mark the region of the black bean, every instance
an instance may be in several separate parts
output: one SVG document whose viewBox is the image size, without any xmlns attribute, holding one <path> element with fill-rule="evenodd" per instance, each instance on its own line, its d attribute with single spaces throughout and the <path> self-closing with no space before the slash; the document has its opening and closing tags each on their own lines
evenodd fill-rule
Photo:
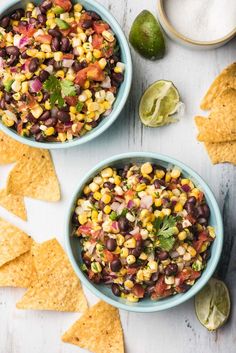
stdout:
<svg viewBox="0 0 236 353">
<path fill-rule="evenodd" d="M 117 73 L 113 72 L 111 76 L 113 80 L 119 83 L 122 83 L 124 80 L 124 75 L 121 73 Z"/>
<path fill-rule="evenodd" d="M 39 62 L 38 58 L 35 58 L 31 59 L 29 66 L 29 70 L 32 74 L 33 72 L 34 74 L 35 70 L 36 72 L 39 66 Z"/>
<path fill-rule="evenodd" d="M 189 203 L 188 200 L 184 205 L 185 210 L 186 208 L 187 213 L 192 214 L 194 213 L 195 209 L 195 207 L 193 203 Z"/>
<path fill-rule="evenodd" d="M 155 290 L 155 286 L 153 285 L 151 285 L 147 287 L 146 290 L 146 294 L 150 296 Z"/>
<path fill-rule="evenodd" d="M 129 222 L 126 217 L 122 216 L 121 216 L 118 221 L 119 228 L 120 230 L 125 232 L 129 230 L 130 226 Z"/>
<path fill-rule="evenodd" d="M 188 198 L 187 201 L 187 202 L 195 205 L 196 204 L 196 200 L 197 201 L 195 196 L 192 196 Z"/>
<path fill-rule="evenodd" d="M 107 189 L 113 190 L 115 186 L 115 184 L 110 182 L 105 182 L 103 186 L 106 188 L 109 188 Z"/>
<path fill-rule="evenodd" d="M 12 25 L 10 25 L 5 29 L 6 33 L 12 32 L 14 35 L 16 33 L 13 28 Z"/>
<path fill-rule="evenodd" d="M 53 66 L 55 70 L 60 70 L 62 67 L 62 62 L 60 61 L 55 61 L 54 59 Z"/>
<path fill-rule="evenodd" d="M 92 121 L 93 122 L 89 123 L 90 127 L 91 125 L 93 129 L 94 128 L 98 126 L 99 122 L 97 121 Z"/>
<path fill-rule="evenodd" d="M 9 56 L 13 56 L 18 57 L 20 52 L 19 53 L 19 48 L 15 46 L 10 46 L 6 47 L 6 52 Z"/>
<path fill-rule="evenodd" d="M 88 28 L 92 27 L 93 21 L 88 19 L 89 20 L 84 20 L 81 25 L 82 28 L 85 29 L 90 29 Z"/>
<path fill-rule="evenodd" d="M 61 110 L 65 112 L 69 112 L 70 109 L 68 105 L 66 105 L 62 107 Z"/>
<path fill-rule="evenodd" d="M 64 123 L 69 122 L 70 120 L 70 114 L 67 112 L 60 110 L 59 112 L 58 110 L 57 116 L 58 120 L 59 120 Z"/>
<path fill-rule="evenodd" d="M 38 24 L 38 20 L 36 18 L 32 17 L 29 19 L 29 23 L 35 26 Z"/>
<path fill-rule="evenodd" d="M 53 37 L 51 44 L 51 47 L 53 52 L 57 52 L 59 50 L 60 46 L 60 41 L 57 37 Z"/>
<path fill-rule="evenodd" d="M 165 186 L 165 181 L 163 180 L 156 179 L 154 182 L 154 184 L 155 188 L 159 189 L 163 186 Z"/>
<path fill-rule="evenodd" d="M 158 258 L 162 261 L 166 260 L 167 258 L 168 260 L 169 254 L 167 251 L 161 251 L 157 253 Z"/>
<path fill-rule="evenodd" d="M 55 126 L 57 123 L 57 118 L 53 117 L 50 118 L 45 121 L 44 120 L 44 125 L 48 127 Z"/>
<path fill-rule="evenodd" d="M 36 119 L 35 119 L 33 115 L 31 114 L 33 113 L 28 113 L 26 117 L 26 120 L 30 122 L 35 122 L 38 120 Z"/>
<path fill-rule="evenodd" d="M 179 285 L 180 291 L 183 293 L 188 291 L 191 287 L 192 286 L 185 283 L 183 283 Z"/>
<path fill-rule="evenodd" d="M 40 116 L 40 120 L 43 121 L 45 121 L 51 117 L 51 115 L 50 111 L 46 111 Z"/>
<path fill-rule="evenodd" d="M 156 273 L 153 273 L 151 277 L 151 281 L 157 282 L 156 281 L 158 280 L 159 276 L 159 272 L 154 272 Z"/>
<path fill-rule="evenodd" d="M 115 251 L 116 247 L 117 247 L 117 243 L 115 239 L 109 238 L 108 240 L 107 238 L 106 244 L 106 248 L 110 251 Z"/>
<path fill-rule="evenodd" d="M 0 109 L 5 110 L 6 108 L 5 103 L 6 103 L 4 99 L 5 98 L 1 98 L 0 103 Z"/>
<path fill-rule="evenodd" d="M 13 55 L 11 55 L 9 60 L 7 62 L 8 65 L 11 66 L 15 66 L 16 65 L 18 61 L 18 57 Z"/>
<path fill-rule="evenodd" d="M 61 51 L 64 52 L 68 52 L 70 48 L 70 42 L 68 38 L 64 37 L 61 39 Z"/>
<path fill-rule="evenodd" d="M 121 294 L 121 292 L 118 284 L 113 283 L 111 287 L 112 291 L 114 295 L 119 297 Z"/>
<path fill-rule="evenodd" d="M 26 13 L 26 17 L 29 18 L 32 16 L 32 11 L 27 11 Z"/>
<path fill-rule="evenodd" d="M 10 93 L 6 92 L 4 94 L 4 98 L 6 102 L 7 103 L 11 103 L 12 99 L 12 97 Z"/>
<path fill-rule="evenodd" d="M 21 95 L 21 99 L 22 101 L 26 101 L 27 99 L 27 95 L 25 93 Z"/>
<path fill-rule="evenodd" d="M 30 131 L 33 135 L 35 135 L 41 132 L 40 128 L 38 124 L 33 125 L 31 126 Z"/>
<path fill-rule="evenodd" d="M 26 52 L 26 50 L 21 53 L 21 57 L 22 59 L 26 59 L 29 58 L 29 57 Z"/>
<path fill-rule="evenodd" d="M 52 37 L 56 37 L 60 39 L 62 36 L 61 32 L 59 30 L 55 29 L 49 29 L 48 32 L 48 34 L 52 36 Z"/>
<path fill-rule="evenodd" d="M 114 260 L 113 260 L 110 265 L 111 269 L 113 272 L 117 272 L 120 271 L 120 270 L 122 267 L 121 261 L 118 259 Z"/>
<path fill-rule="evenodd" d="M 140 179 L 140 183 L 142 183 L 148 185 L 150 182 L 150 180 L 144 177 L 141 177 Z"/>
<path fill-rule="evenodd" d="M 41 14 L 40 13 L 37 17 L 38 22 L 43 25 L 47 24 L 46 23 L 46 19 L 47 20 L 45 15 Z"/>
<path fill-rule="evenodd" d="M 20 20 L 19 25 L 22 26 L 26 27 L 28 24 L 28 22 L 26 21 L 21 21 Z"/>
<path fill-rule="evenodd" d="M 49 10 L 52 6 L 52 1 L 50 0 L 44 0 L 41 5 L 41 9 L 42 8 L 45 10 Z"/>
<path fill-rule="evenodd" d="M 135 248 L 131 250 L 131 254 L 135 256 L 135 257 L 139 257 L 141 255 L 142 251 L 142 247 L 138 246 L 135 247 Z"/>
<path fill-rule="evenodd" d="M 42 82 L 46 81 L 50 75 L 48 71 L 44 70 L 42 70 L 39 75 L 39 80 Z"/>
<path fill-rule="evenodd" d="M 6 56 L 6 49 L 4 48 L 0 48 L 0 57 L 5 58 Z"/>
<path fill-rule="evenodd" d="M 54 117 L 57 117 L 58 110 L 59 109 L 55 107 L 54 108 L 53 107 L 51 111 L 51 115 L 54 119 Z"/>
<path fill-rule="evenodd" d="M 82 68 L 81 67 L 81 63 L 77 62 L 79 61 L 74 61 L 74 63 L 72 65 L 72 69 L 76 72 L 80 71 Z"/>
<path fill-rule="evenodd" d="M 202 217 L 199 217 L 201 218 L 197 218 L 199 219 L 197 220 L 199 224 L 204 225 L 202 226 L 207 226 L 208 222 L 206 218 Z"/>
<path fill-rule="evenodd" d="M 92 17 L 93 20 L 100 20 L 101 18 L 96 12 L 92 11 L 86 11 L 87 14 Z"/>
<path fill-rule="evenodd" d="M 44 92 L 43 94 L 43 98 L 41 102 L 43 103 L 47 101 L 48 100 L 50 96 L 48 92 Z"/>
<path fill-rule="evenodd" d="M 10 17 L 11 17 L 11 19 L 19 21 L 21 18 L 22 17 L 24 16 L 25 12 L 22 8 L 18 8 L 20 9 L 17 9 L 12 13 Z"/>
<path fill-rule="evenodd" d="M 44 137 L 42 133 L 43 132 L 40 132 L 35 135 L 35 140 L 38 142 L 43 142 L 44 141 Z"/>
<path fill-rule="evenodd" d="M 210 210 L 208 205 L 206 204 L 205 204 L 202 206 L 204 211 L 204 216 L 207 218 L 209 218 L 210 214 Z"/>
<path fill-rule="evenodd" d="M 177 264 L 173 263 L 170 263 L 165 269 L 165 275 L 168 276 L 176 275 L 178 271 L 178 267 Z"/>
<path fill-rule="evenodd" d="M 10 18 L 6 16 L 7 17 L 2 18 L 0 22 L 0 26 L 4 28 L 7 28 L 10 22 Z"/>
</svg>

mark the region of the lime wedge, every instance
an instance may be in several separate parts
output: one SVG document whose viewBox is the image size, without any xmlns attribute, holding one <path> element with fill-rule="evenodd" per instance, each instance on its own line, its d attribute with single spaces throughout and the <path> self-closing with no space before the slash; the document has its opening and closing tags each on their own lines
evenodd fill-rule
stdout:
<svg viewBox="0 0 236 353">
<path fill-rule="evenodd" d="M 196 314 L 198 319 L 204 327 L 211 331 L 217 329 L 223 325 L 227 320 L 229 316 L 230 312 L 230 299 L 228 290 L 226 286 L 222 281 L 212 278 L 202 290 L 196 295 L 195 300 L 195 308 Z"/>
<path fill-rule="evenodd" d="M 139 110 L 139 115 L 141 120 L 144 125 L 151 127 L 156 127 L 166 125 L 176 120 L 170 116 L 177 112 L 179 105 L 180 101 L 180 97 L 178 91 L 171 81 L 161 80 L 155 82 L 150 86 L 146 90 L 143 95 L 140 101 Z"/>
<path fill-rule="evenodd" d="M 129 40 L 134 49 L 142 56 L 148 59 L 153 60 L 160 59 L 164 56 L 165 50 L 165 43 L 163 35 L 161 31 L 160 26 L 156 18 L 147 10 L 143 10 L 136 18 L 133 23 L 130 32 L 129 36 Z"/>
</svg>

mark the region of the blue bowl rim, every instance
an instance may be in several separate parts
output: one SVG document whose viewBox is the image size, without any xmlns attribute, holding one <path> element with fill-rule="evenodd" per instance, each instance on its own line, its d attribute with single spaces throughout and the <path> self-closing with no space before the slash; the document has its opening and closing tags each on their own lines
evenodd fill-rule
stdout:
<svg viewBox="0 0 236 353">
<path fill-rule="evenodd" d="M 131 54 L 128 42 L 118 22 L 113 16 L 105 7 L 98 3 L 94 0 L 81 0 L 80 2 L 84 4 L 85 8 L 87 4 L 100 12 L 108 18 L 108 23 L 111 24 L 114 29 L 115 34 L 118 38 L 118 41 L 121 42 L 124 48 L 124 52 L 127 58 L 126 69 L 126 80 L 123 93 L 119 103 L 106 119 L 107 119 L 103 126 L 98 126 L 97 130 L 85 135 L 80 138 L 74 139 L 68 142 L 63 143 L 59 142 L 46 142 L 44 143 L 35 141 L 28 138 L 23 137 L 19 135 L 15 132 L 2 124 L 0 120 L 0 129 L 9 136 L 19 142 L 36 148 L 49 149 L 53 150 L 56 149 L 65 149 L 81 145 L 88 142 L 102 134 L 106 130 L 112 125 L 119 116 L 128 98 L 131 87 L 133 71 Z M 1 13 L 7 12 L 13 6 L 17 4 L 20 0 L 9 0 L 0 6 Z"/>
<path fill-rule="evenodd" d="M 222 250 L 223 244 L 223 223 L 221 213 L 213 192 L 200 175 L 191 168 L 187 166 L 182 162 L 166 155 L 150 152 L 127 152 L 110 157 L 100 162 L 87 172 L 79 183 L 68 206 L 68 210 L 65 221 L 65 242 L 66 250 L 73 268 L 76 273 L 82 282 L 95 296 L 116 307 L 128 311 L 144 313 L 161 311 L 175 307 L 183 303 L 196 295 L 212 276 L 218 264 Z M 95 288 L 91 282 L 84 276 L 75 259 L 71 248 L 70 241 L 71 236 L 70 231 L 71 213 L 73 209 L 81 188 L 97 171 L 110 164 L 121 160 L 125 158 L 151 158 L 166 162 L 181 168 L 199 183 L 211 201 L 215 215 L 218 228 L 218 232 L 217 237 L 218 237 L 217 246 L 214 253 L 211 257 L 212 261 L 211 266 L 206 268 L 202 275 L 194 285 L 191 290 L 180 295 L 175 296 L 171 303 L 166 302 L 165 299 L 159 301 L 157 307 L 142 307 L 134 306 L 119 302 L 113 299 L 108 297 Z"/>
</svg>

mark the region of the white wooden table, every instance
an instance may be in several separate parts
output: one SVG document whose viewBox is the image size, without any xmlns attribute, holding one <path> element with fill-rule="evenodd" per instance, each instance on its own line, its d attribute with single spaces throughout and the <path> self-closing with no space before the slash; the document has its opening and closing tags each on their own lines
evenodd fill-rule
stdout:
<svg viewBox="0 0 236 353">
<path fill-rule="evenodd" d="M 236 52 L 236 40 L 219 49 L 211 51 L 195 51 L 187 49 L 167 40 L 167 53 L 163 60 L 152 62 L 144 60 L 133 51 L 134 75 L 133 88 L 125 110 L 115 124 L 108 131 L 91 143 L 69 150 L 52 152 L 62 189 L 62 201 L 57 204 L 49 204 L 33 200 L 26 200 L 29 220 L 26 224 L 0 208 L 0 216 L 17 225 L 33 236 L 35 240 L 41 242 L 55 236 L 63 243 L 63 224 L 68 202 L 77 183 L 83 175 L 87 171 L 96 163 L 114 154 L 127 151 L 150 151 L 163 153 L 181 160 L 196 170 L 209 184 L 213 190 L 221 207 L 224 211 L 227 248 L 232 251 L 225 256 L 224 265 L 220 271 L 230 289 L 232 299 L 236 294 L 236 245 L 234 241 L 236 236 L 236 218 L 235 211 L 236 189 L 236 169 L 231 165 L 212 166 L 204 148 L 195 138 L 196 134 L 193 118 L 196 113 L 200 113 L 199 102 L 211 82 L 221 69 L 235 60 Z M 236 349 L 236 306 L 234 301 L 231 319 L 227 325 L 216 333 L 208 333 L 196 319 L 192 299 L 188 302 L 169 311 L 150 314 L 121 313 L 126 345 L 126 353 L 154 353 L 158 352 L 199 353 L 221 352 L 234 353 Z M 78 347 L 62 343 L 60 339 L 61 334 L 78 318 L 79 314 L 48 312 L 20 311 L 15 308 L 15 303 L 25 291 L 20 289 L 0 289 L 0 353 L 62 353 L 85 352 Z M 186 113 L 181 122 L 159 129 L 144 128 L 140 123 L 138 116 L 138 103 L 142 92 L 149 84 L 158 79 L 165 79 L 173 81 L 179 89 L 182 99 L 186 105 Z M 131 24 L 138 13 L 145 8 L 156 13 L 156 1 L 130 0 L 101 0 L 99 1 L 112 12 L 128 36 Z M 4 185 L 10 166 L 0 168 L 0 187 Z M 98 300 L 86 290 L 90 303 L 94 303 Z"/>
</svg>

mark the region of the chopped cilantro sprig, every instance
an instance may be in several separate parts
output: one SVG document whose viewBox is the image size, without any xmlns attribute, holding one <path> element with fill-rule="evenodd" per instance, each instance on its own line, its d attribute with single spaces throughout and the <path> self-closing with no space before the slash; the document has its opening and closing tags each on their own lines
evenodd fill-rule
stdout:
<svg viewBox="0 0 236 353">
<path fill-rule="evenodd" d="M 170 251 L 173 247 L 175 243 L 175 239 L 174 235 L 176 231 L 176 226 L 177 218 L 170 215 L 171 216 L 165 216 L 163 219 L 159 217 L 155 219 L 154 224 L 154 228 L 156 232 L 156 236 L 157 236 L 160 243 L 159 245 L 162 249 L 166 251 Z"/>
<path fill-rule="evenodd" d="M 43 86 L 45 90 L 47 90 L 50 94 L 50 102 L 53 107 L 57 102 L 58 107 L 61 108 L 64 106 L 65 102 L 63 97 L 68 96 L 74 96 L 76 95 L 76 91 L 75 87 L 71 81 L 67 80 L 60 81 L 58 78 L 53 75 L 50 75 L 48 79 L 45 82 Z"/>
</svg>

